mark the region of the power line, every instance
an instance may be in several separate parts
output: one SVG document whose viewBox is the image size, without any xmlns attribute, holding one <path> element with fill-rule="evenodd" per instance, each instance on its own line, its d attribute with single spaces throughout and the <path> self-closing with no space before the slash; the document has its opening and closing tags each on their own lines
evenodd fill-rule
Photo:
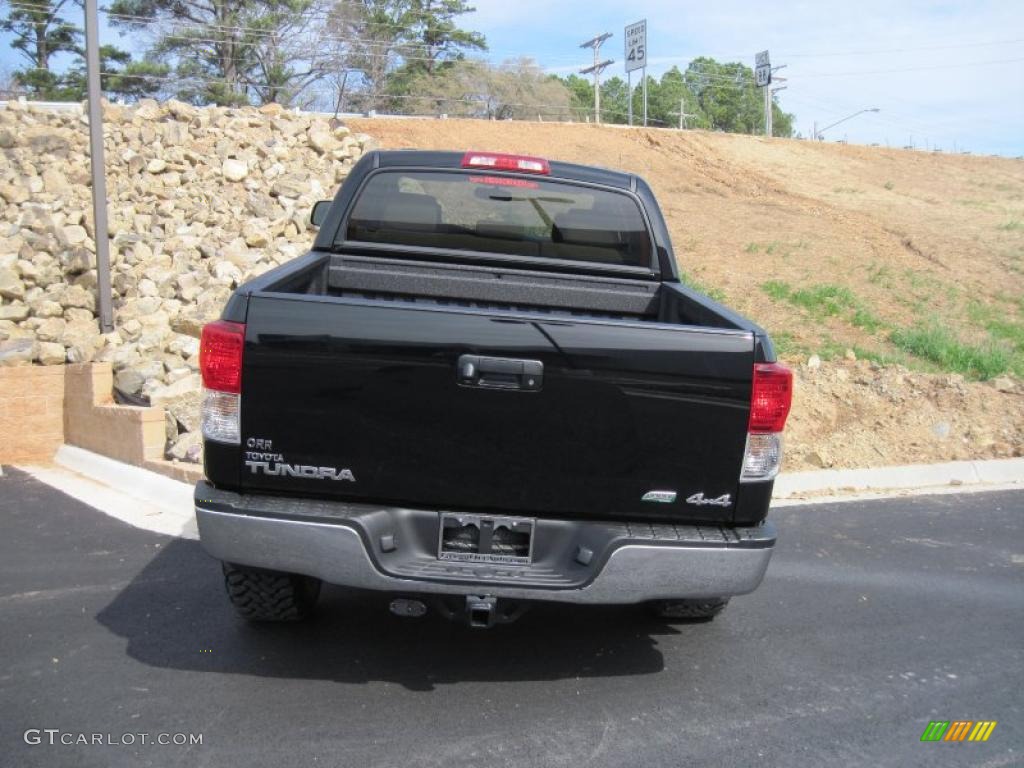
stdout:
<svg viewBox="0 0 1024 768">
<path fill-rule="evenodd" d="M 977 42 L 942 45 L 897 48 L 853 51 L 835 51 L 811 53 L 788 53 L 787 57 L 800 58 L 816 58 L 888 54 L 897 53 L 921 52 L 1005 45 L 1024 43 L 1024 38 L 1005 40 L 994 40 Z"/>
<path fill-rule="evenodd" d="M 216 84 L 240 84 L 226 79 L 202 76 L 191 76 L 183 77 L 155 75 L 126 75 L 122 72 L 110 71 L 101 71 L 101 75 L 108 76 L 126 77 L 164 82 L 185 82 L 189 81 Z M 396 94 L 386 96 L 385 99 L 402 100 L 417 100 L 450 103 L 485 103 L 489 100 L 486 96 L 466 97 L 454 97 L 437 94 Z M 552 112 L 570 114 L 575 110 L 571 104 L 538 104 L 526 102 L 512 102 L 500 101 L 503 106 L 546 110 Z M 608 114 L 626 116 L 626 112 L 615 110 L 604 110 Z M 40 68 L 29 68 L 29 70 L 47 71 Z M 658 120 L 661 125 L 666 122 Z"/>
<path fill-rule="evenodd" d="M 1018 58 L 971 62 L 961 62 L 953 64 L 925 66 L 918 67 L 860 71 L 823 73 L 799 75 L 794 79 L 802 80 L 820 78 L 835 77 L 892 74 L 908 72 L 927 71 L 949 69 L 957 69 L 976 66 L 985 66 L 1020 62 L 1024 61 L 1024 57 Z"/>
</svg>

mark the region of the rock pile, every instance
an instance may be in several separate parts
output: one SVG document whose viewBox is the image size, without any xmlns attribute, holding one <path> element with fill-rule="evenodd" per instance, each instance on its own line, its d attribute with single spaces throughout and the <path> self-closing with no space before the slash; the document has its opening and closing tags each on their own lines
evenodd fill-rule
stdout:
<svg viewBox="0 0 1024 768">
<path fill-rule="evenodd" d="M 331 197 L 360 155 L 374 146 L 372 139 L 322 117 L 292 113 L 274 105 L 258 109 L 197 108 L 177 101 L 160 104 L 146 99 L 133 107 L 105 105 L 104 118 L 115 331 L 101 335 L 96 315 L 96 259 L 92 223 L 86 118 L 82 112 L 54 112 L 13 102 L 0 112 L 0 349 L 0 364 L 111 361 L 122 400 L 166 406 L 168 455 L 178 460 L 199 461 L 198 406 L 198 335 L 203 324 L 217 316 L 234 286 L 302 253 L 313 240 L 307 221 L 314 201 Z"/>
<path fill-rule="evenodd" d="M 793 409 L 786 428 L 786 456 L 783 471 L 880 466 L 958 460 L 1020 457 L 1024 452 L 1024 387 L 1017 378 L 999 377 L 986 382 L 969 381 L 959 374 L 941 374 L 912 371 L 898 365 L 882 366 L 874 362 L 844 358 L 824 362 L 816 355 L 804 362 L 788 360 L 795 372 Z"/>
</svg>

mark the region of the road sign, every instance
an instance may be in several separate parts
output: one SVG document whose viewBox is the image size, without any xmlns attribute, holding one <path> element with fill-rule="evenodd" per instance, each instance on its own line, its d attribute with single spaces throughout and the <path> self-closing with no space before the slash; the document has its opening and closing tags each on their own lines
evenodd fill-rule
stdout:
<svg viewBox="0 0 1024 768">
<path fill-rule="evenodd" d="M 627 73 L 646 67 L 647 59 L 646 32 L 646 19 L 625 27 L 625 69 Z"/>
<path fill-rule="evenodd" d="M 766 50 L 755 54 L 755 79 L 757 87 L 762 87 L 770 85 L 771 81 L 771 67 L 769 59 L 769 52 Z"/>
</svg>

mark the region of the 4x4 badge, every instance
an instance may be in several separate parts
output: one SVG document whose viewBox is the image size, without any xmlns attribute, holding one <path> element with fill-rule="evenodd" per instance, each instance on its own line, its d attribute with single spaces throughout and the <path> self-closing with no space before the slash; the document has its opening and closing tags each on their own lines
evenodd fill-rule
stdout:
<svg viewBox="0 0 1024 768">
<path fill-rule="evenodd" d="M 699 492 L 690 496 L 686 499 L 686 503 L 700 506 L 711 505 L 726 507 L 731 506 L 731 494 L 724 494 L 714 499 L 705 498 L 703 492 Z"/>
</svg>

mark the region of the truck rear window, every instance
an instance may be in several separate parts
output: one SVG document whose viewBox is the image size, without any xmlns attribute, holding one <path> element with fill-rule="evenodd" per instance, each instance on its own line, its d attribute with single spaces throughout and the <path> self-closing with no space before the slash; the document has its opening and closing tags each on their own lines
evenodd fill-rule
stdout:
<svg viewBox="0 0 1024 768">
<path fill-rule="evenodd" d="M 350 216 L 344 238 L 348 241 L 427 247 L 644 267 L 651 265 L 651 245 L 644 219 L 636 202 L 627 194 L 544 179 L 491 175 L 483 172 L 387 171 L 373 175 L 363 189 Z"/>
</svg>

